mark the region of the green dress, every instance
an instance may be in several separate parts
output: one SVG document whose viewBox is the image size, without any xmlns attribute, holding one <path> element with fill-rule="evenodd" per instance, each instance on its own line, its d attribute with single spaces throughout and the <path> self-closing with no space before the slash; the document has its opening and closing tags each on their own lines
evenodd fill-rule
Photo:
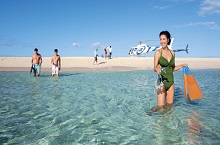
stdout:
<svg viewBox="0 0 220 145">
<path fill-rule="evenodd" d="M 175 68 L 175 60 L 173 54 L 172 54 L 170 50 L 170 52 L 172 56 L 172 57 L 169 62 L 162 56 L 162 51 L 161 49 L 161 53 L 158 63 L 164 70 L 165 67 L 165 71 L 163 71 L 161 72 L 162 80 L 164 84 L 165 89 L 166 91 L 171 87 L 174 82 L 173 71 L 174 66 Z"/>
</svg>

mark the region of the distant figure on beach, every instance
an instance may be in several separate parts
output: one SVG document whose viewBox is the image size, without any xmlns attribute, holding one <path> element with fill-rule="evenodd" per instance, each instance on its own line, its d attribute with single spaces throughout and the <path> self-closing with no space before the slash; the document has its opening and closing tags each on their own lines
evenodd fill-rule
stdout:
<svg viewBox="0 0 220 145">
<path fill-rule="evenodd" d="M 112 56 L 112 47 L 110 45 L 109 50 L 109 55 L 110 55 L 109 57 L 111 60 Z"/>
<path fill-rule="evenodd" d="M 178 70 L 182 68 L 183 66 L 187 66 L 187 64 L 183 64 L 176 66 L 175 63 L 175 55 L 174 51 L 168 48 L 168 44 L 169 46 L 171 41 L 171 36 L 169 32 L 167 31 L 163 31 L 159 33 L 161 49 L 159 49 L 155 52 L 154 59 L 154 71 L 157 72 L 158 75 L 161 75 L 163 85 L 161 85 L 162 87 L 157 90 L 157 94 L 158 106 L 154 107 L 151 109 L 153 112 L 159 110 L 157 109 L 161 109 L 161 110 L 165 108 L 169 110 L 172 106 L 174 101 L 174 81 L 173 72 Z M 166 101 L 166 105 L 165 107 L 165 103 Z"/>
<path fill-rule="evenodd" d="M 57 76 L 59 76 L 59 72 L 61 68 L 61 59 L 59 55 L 58 56 L 58 51 L 56 48 L 54 51 L 54 55 L 53 55 L 51 60 L 52 66 L 52 75 L 53 77 L 56 73 Z"/>
<path fill-rule="evenodd" d="M 32 62 L 32 68 L 34 72 L 34 76 L 36 76 L 36 73 L 39 77 L 40 75 L 42 60 L 42 58 L 40 54 L 39 55 L 38 50 L 36 47 L 34 50 L 34 54 L 32 55 L 32 59 L 31 64 Z"/>
<path fill-rule="evenodd" d="M 104 52 L 105 62 L 107 58 L 107 48 L 105 46 L 104 51 Z"/>
<path fill-rule="evenodd" d="M 98 64 L 97 60 L 98 62 L 98 57 L 97 59 L 98 55 L 98 50 L 97 48 L 94 52 L 94 59 L 93 66 L 96 61 L 96 66 Z"/>
</svg>

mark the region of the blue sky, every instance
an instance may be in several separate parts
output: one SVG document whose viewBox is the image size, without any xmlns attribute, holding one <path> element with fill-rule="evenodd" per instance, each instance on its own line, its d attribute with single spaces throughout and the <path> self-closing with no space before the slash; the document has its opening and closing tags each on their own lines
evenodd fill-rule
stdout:
<svg viewBox="0 0 220 145">
<path fill-rule="evenodd" d="M 220 0 L 0 0 L 0 56 L 31 56 L 35 47 L 39 48 L 39 53 L 44 57 L 53 55 L 53 49 L 58 48 L 60 56 L 93 56 L 94 48 L 99 48 L 99 55 L 103 54 L 103 47 L 112 45 L 113 51 L 113 56 L 128 56 L 128 52 L 131 47 L 137 45 L 139 41 L 155 40 L 157 41 L 148 41 L 147 44 L 152 45 L 159 45 L 159 33 L 164 30 L 168 30 L 175 39 L 173 45 L 173 49 L 185 48 L 186 44 L 189 44 L 189 54 L 182 52 L 176 53 L 176 57 L 220 57 Z M 145 56 L 152 57 L 154 53 L 152 52 Z"/>
</svg>

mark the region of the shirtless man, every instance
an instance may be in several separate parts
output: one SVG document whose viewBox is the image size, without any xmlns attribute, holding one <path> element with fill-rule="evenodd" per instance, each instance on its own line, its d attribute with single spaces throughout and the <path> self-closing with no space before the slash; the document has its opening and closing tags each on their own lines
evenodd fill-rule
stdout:
<svg viewBox="0 0 220 145">
<path fill-rule="evenodd" d="M 61 68 L 61 59 L 59 55 L 58 56 L 58 51 L 56 48 L 54 51 L 54 55 L 52 56 L 51 63 L 53 64 L 52 69 L 52 75 L 53 77 L 55 73 L 58 77 L 59 76 L 59 72 Z"/>
<path fill-rule="evenodd" d="M 36 47 L 34 50 L 34 54 L 32 55 L 32 59 L 31 64 L 32 62 L 32 68 L 34 72 L 34 76 L 36 76 L 36 73 L 39 77 L 40 75 L 41 66 L 42 62 L 42 58 L 40 54 L 39 55 L 38 50 Z"/>
</svg>

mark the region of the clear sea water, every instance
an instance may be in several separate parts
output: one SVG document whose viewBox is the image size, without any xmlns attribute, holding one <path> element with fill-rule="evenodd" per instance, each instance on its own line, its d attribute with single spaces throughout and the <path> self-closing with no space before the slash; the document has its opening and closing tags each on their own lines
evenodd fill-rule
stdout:
<svg viewBox="0 0 220 145">
<path fill-rule="evenodd" d="M 204 98 L 191 102 L 190 100 L 183 97 L 183 76 L 182 71 L 175 72 L 175 102 L 172 110 L 164 113 L 157 112 L 149 115 L 145 113 L 157 103 L 156 95 L 154 89 L 156 74 L 151 70 L 145 71 L 115 72 L 62 72 L 60 77 L 50 77 L 50 73 L 42 72 L 42 77 L 34 77 L 27 72 L 0 72 L 0 144 L 15 144 L 49 145 L 87 144 L 91 145 L 100 144 L 132 145 L 134 144 L 143 145 L 169 145 L 174 144 L 178 145 L 187 144 L 220 144 L 220 70 L 191 70 L 199 85 L 203 93 Z"/>
</svg>

